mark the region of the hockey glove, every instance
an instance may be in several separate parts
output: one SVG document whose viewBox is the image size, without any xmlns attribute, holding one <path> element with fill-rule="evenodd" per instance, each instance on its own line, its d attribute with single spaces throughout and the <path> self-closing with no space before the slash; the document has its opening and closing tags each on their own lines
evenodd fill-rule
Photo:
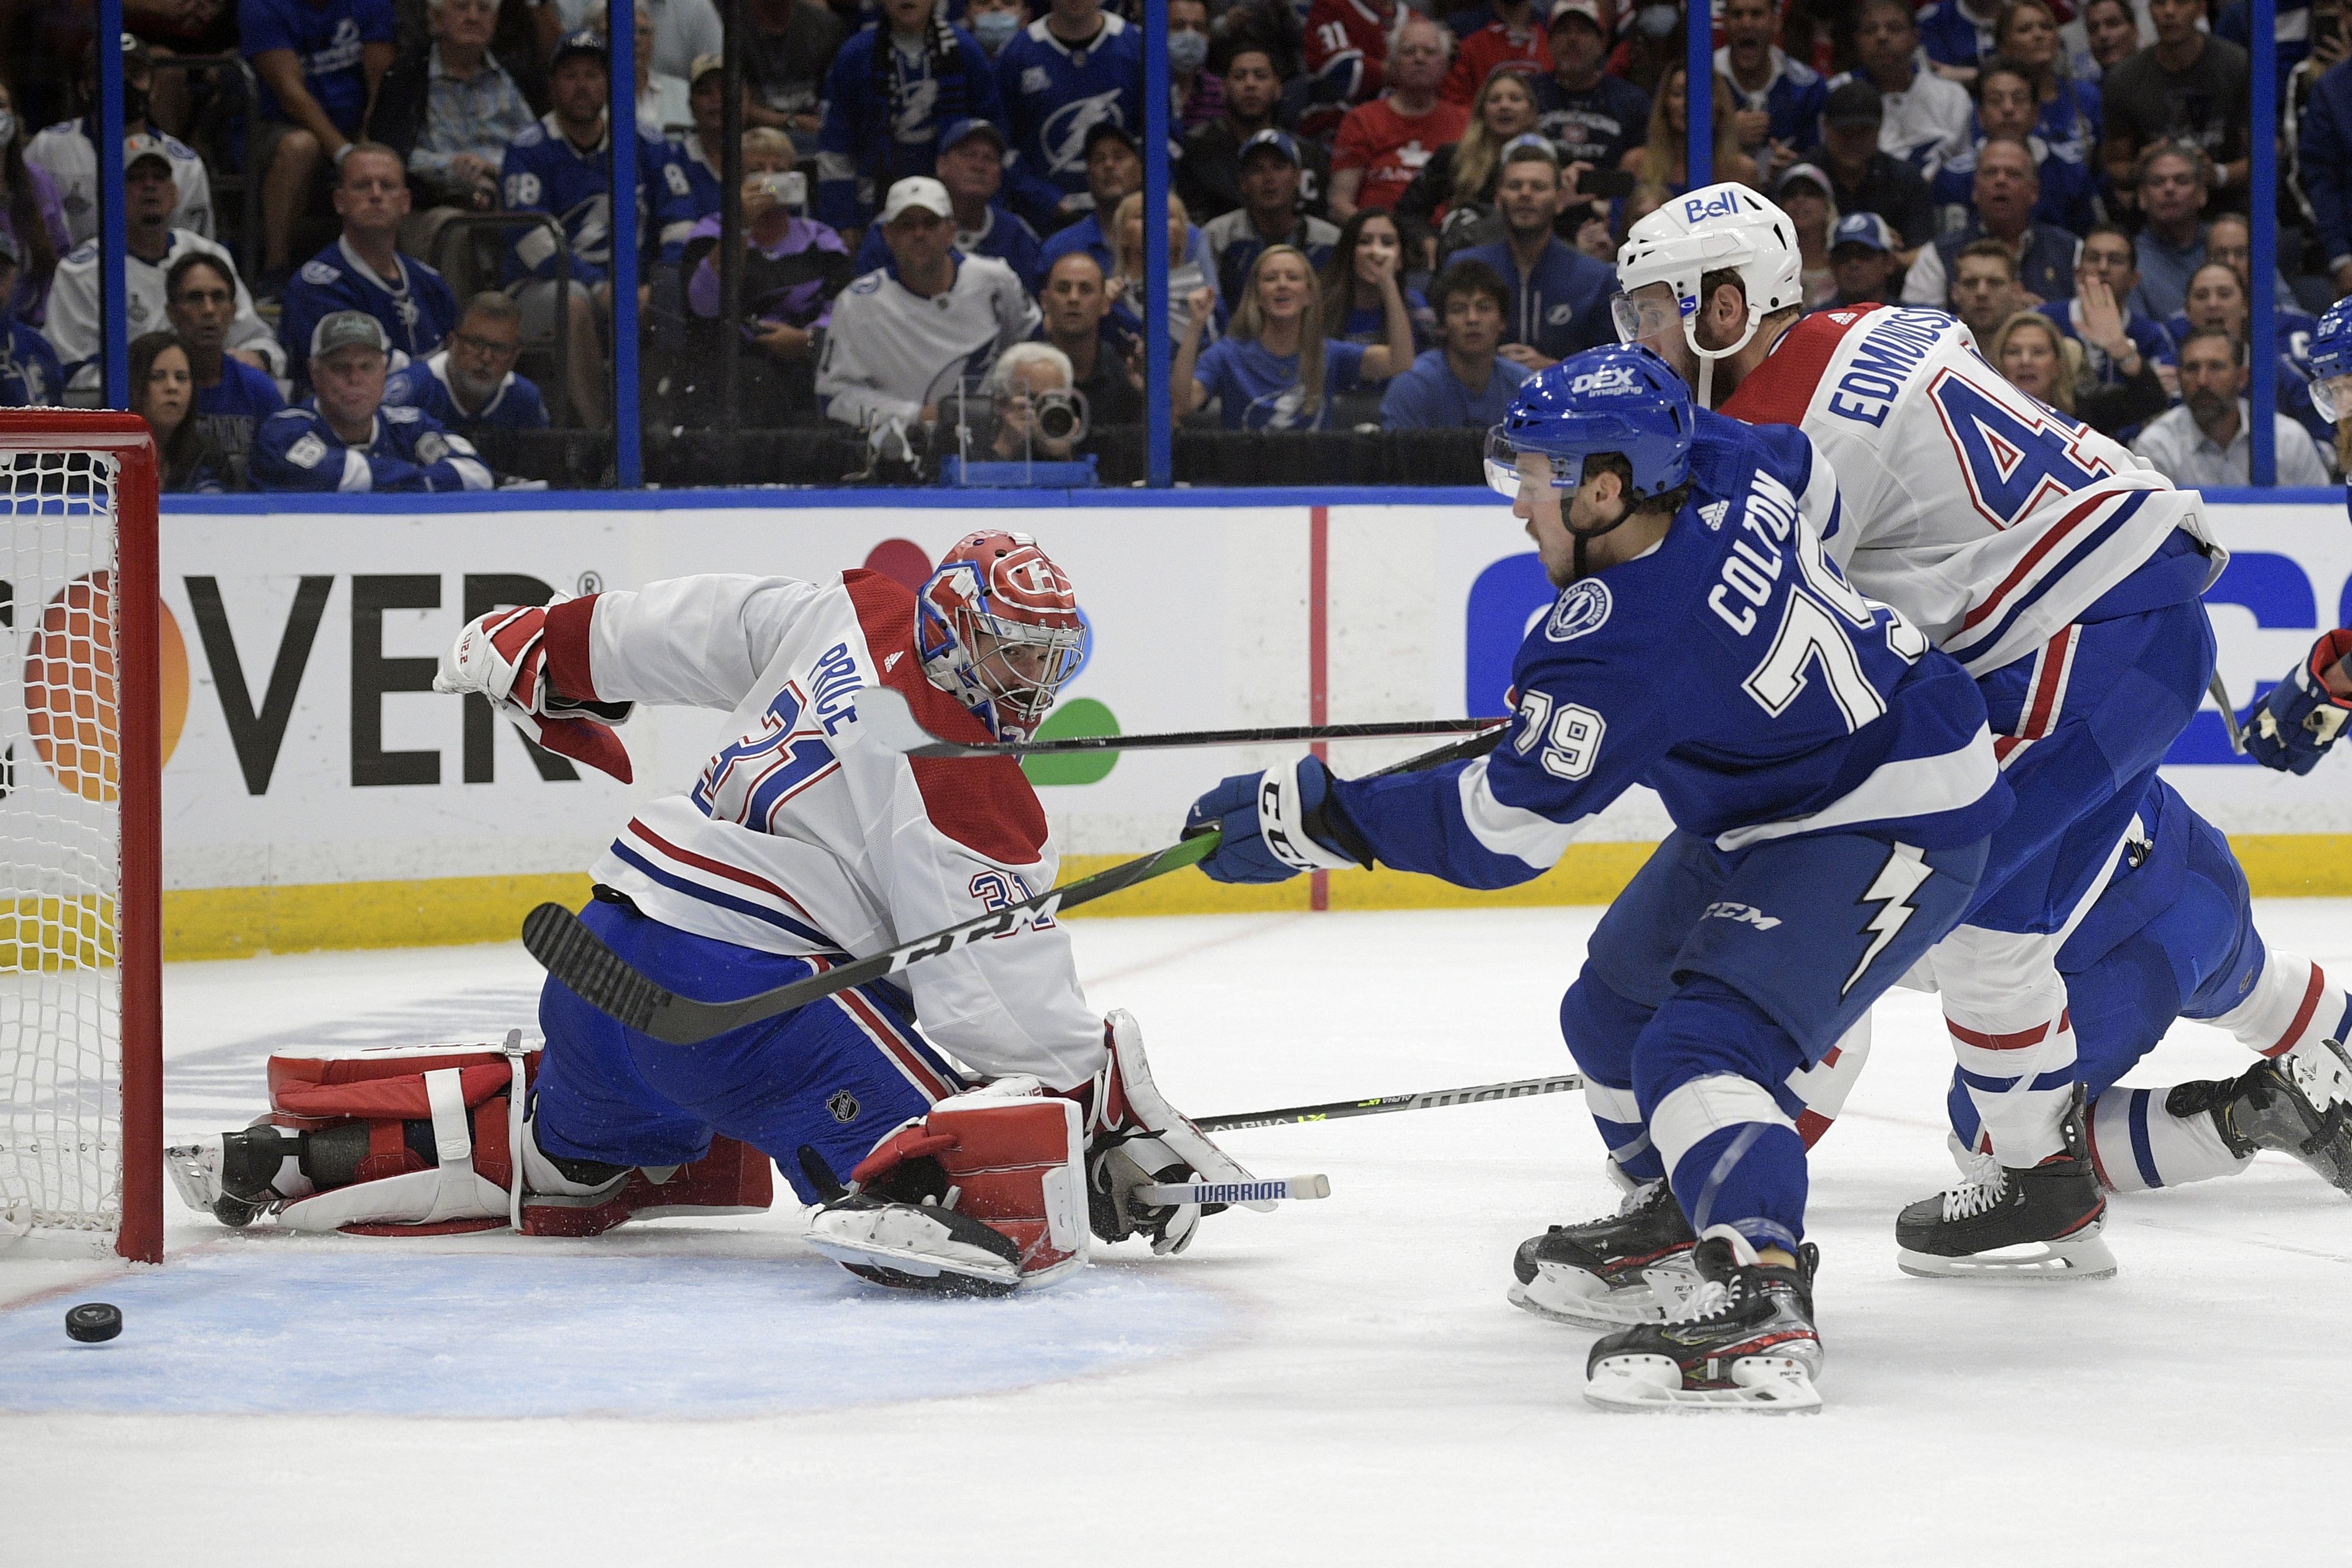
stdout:
<svg viewBox="0 0 2352 1568">
<path fill-rule="evenodd" d="M 2336 630 L 2321 635 L 2304 662 L 2268 694 L 2244 735 L 2248 755 L 2265 767 L 2299 775 L 2307 774 L 2332 746 L 2352 716 L 2352 702 L 2332 694 L 2324 684 L 2323 674 L 2352 651 L 2352 630 Z"/>
<path fill-rule="evenodd" d="M 1213 826 L 1222 832 L 1218 849 L 1200 862 L 1200 869 L 1214 881 L 1235 883 L 1276 883 L 1307 870 L 1370 867 L 1373 856 L 1333 796 L 1330 773 L 1320 760 L 1308 754 L 1286 766 L 1258 773 L 1231 776 L 1196 800 L 1183 827 L 1187 837 Z"/>
<path fill-rule="evenodd" d="M 562 599 L 550 605 L 496 611 L 467 625 L 442 657 L 433 685 L 437 693 L 482 695 L 549 750 L 584 763 L 627 783 L 634 777 L 626 749 L 608 727 L 626 720 L 633 705 L 568 700 L 556 691 L 547 674 L 546 612 Z"/>
<path fill-rule="evenodd" d="M 1130 1014 L 1118 1009 L 1105 1018 L 1106 1064 L 1095 1079 L 1069 1092 L 1087 1110 L 1087 1166 L 1091 1228 L 1101 1240 L 1117 1241 L 1138 1234 L 1148 1237 L 1155 1255 L 1180 1252 L 1190 1244 L 1202 1218 L 1222 1211 L 1223 1205 L 1153 1205 L 1141 1200 L 1138 1189 L 1147 1184 L 1192 1179 L 1244 1185 L 1255 1179 L 1168 1101 L 1152 1077 L 1139 1026 Z M 1265 1209 L 1268 1203 L 1248 1203 L 1244 1207 Z"/>
</svg>

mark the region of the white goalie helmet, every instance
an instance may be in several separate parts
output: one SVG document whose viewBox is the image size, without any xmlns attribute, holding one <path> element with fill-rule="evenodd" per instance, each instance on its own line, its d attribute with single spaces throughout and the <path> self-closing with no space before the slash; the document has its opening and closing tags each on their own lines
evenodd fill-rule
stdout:
<svg viewBox="0 0 2352 1568">
<path fill-rule="evenodd" d="M 1671 200 L 1633 225 L 1621 250 L 1617 268 L 1621 294 L 1612 304 L 1621 341 L 1634 342 L 1655 337 L 1668 323 L 1628 297 L 1646 286 L 1665 283 L 1674 296 L 1685 342 L 1711 379 L 1712 361 L 1738 352 L 1753 336 L 1761 321 L 1774 311 L 1803 304 L 1801 257 L 1791 219 L 1775 203 L 1742 184 L 1727 183 L 1704 187 Z M 1704 349 L 1696 338 L 1704 276 L 1723 269 L 1738 274 L 1748 300 L 1748 319 L 1738 340 L 1724 349 Z"/>
</svg>

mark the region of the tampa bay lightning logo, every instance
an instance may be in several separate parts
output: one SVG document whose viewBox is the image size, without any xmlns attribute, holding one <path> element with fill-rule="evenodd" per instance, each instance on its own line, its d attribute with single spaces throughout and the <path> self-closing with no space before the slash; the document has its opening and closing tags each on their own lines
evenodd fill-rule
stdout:
<svg viewBox="0 0 2352 1568">
<path fill-rule="evenodd" d="M 1099 122 L 1123 126 L 1123 115 L 1118 105 L 1119 89 L 1114 89 L 1100 94 L 1080 98 L 1062 106 L 1047 117 L 1039 134 L 1040 148 L 1048 161 L 1048 174 L 1061 174 L 1084 169 L 1087 133 Z"/>
<path fill-rule="evenodd" d="M 1570 585 L 1558 599 L 1545 625 L 1546 639 L 1564 643 L 1599 629 L 1607 620 L 1612 608 L 1611 592 L 1603 582 L 1588 577 Z"/>
</svg>

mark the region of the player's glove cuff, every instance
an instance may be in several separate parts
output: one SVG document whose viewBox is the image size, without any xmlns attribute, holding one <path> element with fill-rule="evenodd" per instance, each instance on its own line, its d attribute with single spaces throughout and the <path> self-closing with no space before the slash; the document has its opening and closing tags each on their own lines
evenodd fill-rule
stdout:
<svg viewBox="0 0 2352 1568">
<path fill-rule="evenodd" d="M 1261 775 L 1256 796 L 1260 836 L 1274 859 L 1296 871 L 1370 868 L 1370 854 L 1351 852 L 1349 842 L 1361 851 L 1361 841 L 1333 797 L 1330 774 L 1323 763 L 1310 754 L 1284 768 L 1272 768 Z"/>
</svg>

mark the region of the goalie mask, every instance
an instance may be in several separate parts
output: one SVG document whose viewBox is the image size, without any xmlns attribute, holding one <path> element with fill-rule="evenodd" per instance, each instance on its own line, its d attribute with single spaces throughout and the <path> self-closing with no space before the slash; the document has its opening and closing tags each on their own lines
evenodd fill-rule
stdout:
<svg viewBox="0 0 2352 1568">
<path fill-rule="evenodd" d="M 1630 344 L 1657 340 L 1679 321 L 1685 343 L 1699 362 L 1698 402 L 1710 407 L 1714 363 L 1744 349 L 1767 315 L 1803 303 L 1801 261 L 1791 220 L 1777 204 L 1743 185 L 1720 183 L 1673 199 L 1631 227 L 1616 267 L 1621 293 L 1611 304 L 1620 341 Z M 1738 274 L 1746 297 L 1748 317 L 1737 340 L 1721 349 L 1704 348 L 1699 339 L 1706 275 L 1720 270 Z M 1633 298 L 1639 289 L 1663 283 L 1671 292 L 1672 301 Z"/>
<path fill-rule="evenodd" d="M 984 529 L 968 536 L 951 548 L 919 593 L 918 646 L 928 678 L 979 716 L 999 739 L 1028 740 L 1080 663 L 1086 632 L 1068 579 L 1028 535 Z"/>
</svg>

